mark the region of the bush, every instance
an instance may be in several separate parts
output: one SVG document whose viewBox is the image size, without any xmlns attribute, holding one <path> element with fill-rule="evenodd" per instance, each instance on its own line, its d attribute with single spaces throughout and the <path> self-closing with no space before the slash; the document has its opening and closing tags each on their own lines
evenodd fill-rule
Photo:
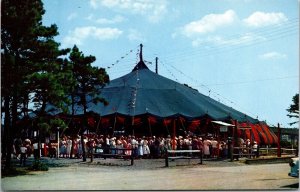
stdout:
<svg viewBox="0 0 300 192">
<path fill-rule="evenodd" d="M 29 170 L 38 171 L 48 171 L 48 169 L 49 169 L 47 164 L 43 163 L 40 161 L 34 161 L 31 167 L 29 167 Z"/>
</svg>

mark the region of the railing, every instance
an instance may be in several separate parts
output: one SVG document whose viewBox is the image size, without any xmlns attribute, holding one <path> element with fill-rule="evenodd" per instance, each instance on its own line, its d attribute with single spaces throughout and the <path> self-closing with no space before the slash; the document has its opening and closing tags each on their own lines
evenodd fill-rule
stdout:
<svg viewBox="0 0 300 192">
<path fill-rule="evenodd" d="M 231 159 L 232 160 L 236 158 L 237 159 L 241 157 L 247 157 L 247 158 L 263 156 L 277 156 L 278 152 L 278 148 L 268 148 L 270 147 L 262 148 L 258 148 L 258 149 L 254 151 L 253 148 L 249 147 L 233 147 Z M 298 151 L 297 149 L 281 148 L 281 155 L 297 155 Z"/>
<path fill-rule="evenodd" d="M 232 161 L 235 157 L 237 159 L 241 157 L 245 157 L 249 158 L 254 157 L 258 157 L 259 155 L 257 151 L 259 149 L 254 149 L 250 147 L 233 147 L 233 151 L 231 152 L 232 154 L 231 159 Z"/>
<path fill-rule="evenodd" d="M 267 148 L 260 148 L 259 151 L 259 155 L 262 156 L 277 155 L 277 153 L 278 149 L 276 148 L 271 148 L 265 147 Z M 298 151 L 298 149 L 282 148 L 281 149 L 281 155 L 297 155 Z"/>
<path fill-rule="evenodd" d="M 108 158 L 118 158 L 127 159 L 131 159 L 131 165 L 134 165 L 134 150 L 136 149 L 132 148 L 128 149 L 129 148 L 120 148 L 102 147 L 94 147 L 93 149 L 93 153 L 89 155 L 91 155 L 91 162 L 92 162 L 94 157 L 101 157 L 105 159 Z"/>
<path fill-rule="evenodd" d="M 202 150 L 166 150 L 165 161 L 165 166 L 168 167 L 169 165 L 169 159 L 173 160 L 178 159 L 195 159 L 199 158 L 200 159 L 200 163 L 198 164 L 202 164 L 203 156 Z M 197 155 L 194 155 L 194 153 L 197 153 Z M 169 155 L 172 154 L 171 156 Z"/>
</svg>

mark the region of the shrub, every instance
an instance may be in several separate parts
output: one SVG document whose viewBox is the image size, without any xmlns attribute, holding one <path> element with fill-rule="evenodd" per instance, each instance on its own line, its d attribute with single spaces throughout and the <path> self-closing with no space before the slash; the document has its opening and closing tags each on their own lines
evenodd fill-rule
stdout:
<svg viewBox="0 0 300 192">
<path fill-rule="evenodd" d="M 34 161 L 31 167 L 29 167 L 30 170 L 37 171 L 48 171 L 49 167 L 48 169 L 48 165 L 40 161 Z"/>
</svg>

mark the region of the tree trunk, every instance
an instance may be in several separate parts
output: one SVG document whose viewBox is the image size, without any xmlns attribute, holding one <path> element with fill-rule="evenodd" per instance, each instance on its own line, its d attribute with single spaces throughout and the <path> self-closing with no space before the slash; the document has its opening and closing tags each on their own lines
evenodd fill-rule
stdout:
<svg viewBox="0 0 300 192">
<path fill-rule="evenodd" d="M 11 118 L 9 108 L 9 100 L 10 100 L 9 96 L 5 96 L 4 101 L 4 110 L 5 114 L 4 123 L 4 133 L 2 137 L 4 139 L 2 143 L 2 147 L 3 151 L 2 152 L 3 156 L 1 157 L 6 158 L 7 156 L 8 149 L 7 149 L 9 145 L 8 146 L 10 135 L 10 130 Z"/>
<path fill-rule="evenodd" d="M 83 128 L 81 131 L 81 141 L 82 145 L 80 146 L 82 146 L 82 150 L 83 162 L 87 161 L 86 160 L 86 156 L 85 147 L 83 136 L 84 130 Z"/>
<path fill-rule="evenodd" d="M 9 130 L 7 148 L 6 165 L 5 165 L 7 170 L 8 169 L 11 167 L 11 155 L 13 151 L 12 152 L 14 137 L 15 139 L 16 132 L 17 130 L 16 123 L 18 119 L 17 110 L 17 89 L 16 84 L 13 90 L 12 105 L 11 109 L 12 111 L 12 118 L 11 129 Z"/>
<path fill-rule="evenodd" d="M 73 134 L 71 138 L 72 140 L 71 149 L 70 153 L 70 157 L 68 158 L 72 159 L 73 158 L 74 150 L 74 144 L 75 144 L 74 140 L 74 136 Z"/>
<path fill-rule="evenodd" d="M 75 102 L 74 95 L 72 92 L 71 97 L 72 104 L 71 102 L 72 113 L 71 122 L 72 128 L 74 131 L 75 127 L 73 127 L 74 123 L 73 125 L 73 118 L 75 114 Z M 71 159 L 74 153 L 74 147 L 75 141 L 74 143 L 75 137 L 77 137 L 77 134 L 76 136 L 74 135 L 72 133 L 72 145 L 70 153 L 70 157 Z"/>
<path fill-rule="evenodd" d="M 83 129 L 81 131 L 81 139 L 82 145 L 83 159 L 84 163 L 86 160 L 86 154 L 84 142 L 83 137 L 84 132 L 87 126 L 87 120 L 86 115 L 87 111 L 86 100 L 85 95 L 84 95 L 81 100 L 82 100 L 84 110 L 83 125 Z"/>
</svg>

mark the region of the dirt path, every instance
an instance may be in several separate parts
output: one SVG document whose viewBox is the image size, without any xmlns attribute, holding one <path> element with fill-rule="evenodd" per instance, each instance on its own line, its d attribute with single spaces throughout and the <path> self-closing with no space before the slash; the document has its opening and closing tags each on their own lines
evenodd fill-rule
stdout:
<svg viewBox="0 0 300 192">
<path fill-rule="evenodd" d="M 204 162 L 204 165 L 184 166 L 174 166 L 169 168 L 165 168 L 161 165 L 143 169 L 139 167 L 143 164 L 151 163 L 151 160 L 142 160 L 136 163 L 136 166 L 112 166 L 98 165 L 101 163 L 91 164 L 73 163 L 72 166 L 52 168 L 47 172 L 37 172 L 30 175 L 2 178 L 2 190 L 184 190 L 182 189 L 191 190 L 204 190 L 255 189 L 278 189 L 282 190 L 294 187 L 296 183 L 300 183 L 298 179 L 287 176 L 289 168 L 288 164 L 245 165 L 237 166 L 229 166 L 233 163 L 227 165 L 227 162 Z"/>
</svg>

